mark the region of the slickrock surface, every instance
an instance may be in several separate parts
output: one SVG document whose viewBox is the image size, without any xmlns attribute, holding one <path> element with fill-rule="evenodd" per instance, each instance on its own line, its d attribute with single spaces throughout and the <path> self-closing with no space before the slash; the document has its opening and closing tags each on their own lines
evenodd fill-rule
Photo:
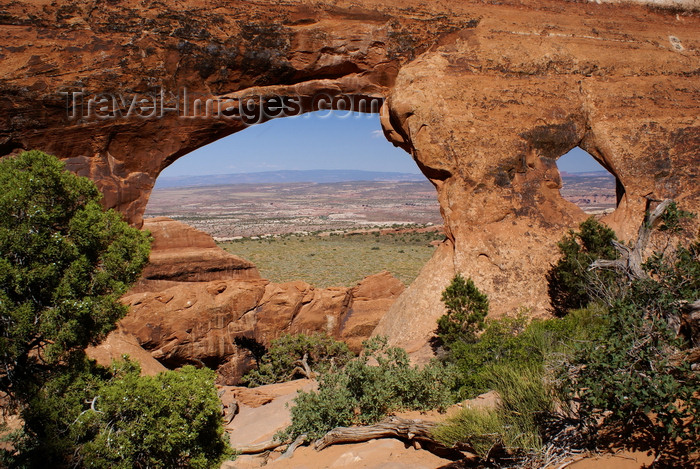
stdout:
<svg viewBox="0 0 700 469">
<path fill-rule="evenodd" d="M 381 319 L 391 306 L 405 289 L 403 283 L 388 272 L 385 271 L 365 278 L 351 291 L 352 302 L 340 325 L 339 336 L 353 351 L 360 352 L 363 341 L 370 336 Z"/>
<path fill-rule="evenodd" d="M 141 367 L 141 374 L 151 376 L 167 370 L 161 363 L 154 359 L 152 355 L 141 347 L 139 342 L 135 336 L 118 328 L 107 336 L 103 342 L 96 346 L 91 346 L 86 349 L 87 356 L 94 360 L 99 364 L 103 366 L 109 367 L 113 360 L 121 360 L 124 355 L 128 355 L 130 360 L 138 362 Z"/>
<path fill-rule="evenodd" d="M 184 118 L 171 111 L 156 119 L 149 109 L 125 119 L 132 96 L 165 91 L 167 108 L 184 89 L 201 99 L 281 96 L 295 101 L 297 112 L 317 109 L 320 97 L 350 96 L 350 102 L 372 97 L 383 99 L 382 120 L 386 137 L 409 152 L 436 189 L 449 240 L 424 269 L 424 274 L 387 313 L 381 328 L 396 344 L 420 347 L 443 311 L 438 296 L 456 270 L 470 277 L 489 295 L 494 316 L 525 306 L 537 314 L 547 313 L 545 272 L 556 259 L 556 241 L 585 217 L 581 210 L 561 198 L 556 159 L 577 145 L 590 153 L 617 178 L 619 207 L 604 219 L 625 239 L 635 234 L 648 204 L 670 196 L 692 211 L 700 209 L 698 185 L 700 162 L 700 24 L 695 1 L 681 1 L 681 7 L 660 8 L 677 2 L 602 3 L 558 0 L 485 2 L 475 1 L 362 0 L 326 2 L 260 0 L 255 2 L 184 0 L 174 3 L 128 0 L 93 4 L 80 1 L 1 1 L 0 9 L 0 155 L 36 147 L 58 155 L 76 172 L 92 177 L 105 193 L 104 203 L 121 211 L 138 226 L 156 177 L 171 162 L 193 150 L 246 127 L 240 118 Z M 116 101 L 107 98 L 106 112 L 88 101 L 99 93 L 122 94 L 122 117 L 109 117 Z M 83 92 L 82 118 L 70 119 L 66 111 L 66 98 Z M 304 288 L 284 286 L 293 295 L 319 295 Z M 340 301 L 341 292 L 326 292 L 320 301 Z M 275 291 L 265 291 L 273 302 Z"/>
</svg>

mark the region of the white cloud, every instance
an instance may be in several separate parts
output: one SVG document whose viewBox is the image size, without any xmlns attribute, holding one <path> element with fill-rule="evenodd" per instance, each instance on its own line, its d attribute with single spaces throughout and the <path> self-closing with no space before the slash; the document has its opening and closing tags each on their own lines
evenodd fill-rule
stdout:
<svg viewBox="0 0 700 469">
<path fill-rule="evenodd" d="M 384 135 L 382 130 L 373 130 L 371 133 L 372 138 L 380 138 Z"/>
</svg>

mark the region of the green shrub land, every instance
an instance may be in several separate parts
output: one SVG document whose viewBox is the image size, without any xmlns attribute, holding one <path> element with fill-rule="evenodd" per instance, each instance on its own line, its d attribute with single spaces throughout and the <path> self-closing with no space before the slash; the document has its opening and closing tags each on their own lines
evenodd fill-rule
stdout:
<svg viewBox="0 0 700 469">
<path fill-rule="evenodd" d="M 363 350 L 359 356 L 350 360 L 341 368 L 331 370 L 320 376 L 318 390 L 309 392 L 301 391 L 295 401 L 296 405 L 291 409 L 293 423 L 277 437 L 282 439 L 295 438 L 305 433 L 309 439 L 317 439 L 335 427 L 376 423 L 392 412 L 406 410 L 443 409 L 452 402 L 450 390 L 452 386 L 451 380 L 453 375 L 439 362 L 423 367 L 412 366 L 404 349 L 388 346 L 385 338 L 375 337 L 363 343 Z"/>
<path fill-rule="evenodd" d="M 117 300 L 141 274 L 151 248 L 149 235 L 129 226 L 116 211 L 101 209 L 99 191 L 90 180 L 67 172 L 59 159 L 35 150 L 0 160 L 0 391 L 4 394 L 3 411 L 19 411 L 24 427 L 8 436 L 11 449 L 2 450 L 0 464 L 6 467 L 215 467 L 231 452 L 222 440 L 222 426 L 212 371 L 187 369 L 151 377 L 140 377 L 138 367 L 128 361 L 108 369 L 86 359 L 84 347 L 100 342 L 128 310 Z"/>
<path fill-rule="evenodd" d="M 249 238 L 219 243 L 222 248 L 236 255 L 246 258 L 255 264 L 263 277 L 275 282 L 302 280 L 321 288 L 336 286 L 352 286 L 367 276 L 386 270 L 407 285 L 414 281 L 420 270 L 434 253 L 435 248 L 429 242 L 444 239 L 444 234 L 437 231 L 378 235 L 380 232 L 351 234 L 335 233 L 328 236 L 292 234 L 258 239 Z"/>
</svg>

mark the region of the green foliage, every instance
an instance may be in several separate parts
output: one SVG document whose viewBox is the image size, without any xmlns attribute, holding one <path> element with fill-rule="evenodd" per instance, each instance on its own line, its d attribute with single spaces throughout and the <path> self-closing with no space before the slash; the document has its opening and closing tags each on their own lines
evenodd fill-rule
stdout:
<svg viewBox="0 0 700 469">
<path fill-rule="evenodd" d="M 7 462 L 10 467 L 37 467 L 158 468 L 180 467 L 203 468 L 218 467 L 224 458 L 230 455 L 230 449 L 223 439 L 223 427 L 220 414 L 220 405 L 214 384 L 214 372 L 207 369 L 198 370 L 188 366 L 176 371 L 168 371 L 152 377 L 140 377 L 137 363 L 127 361 L 113 364 L 111 371 L 84 361 L 75 363 L 46 384 L 21 415 L 27 422 L 24 432 L 16 437 L 14 443 L 19 451 Z"/>
<path fill-rule="evenodd" d="M 549 294 L 554 313 L 558 316 L 563 316 L 571 309 L 583 308 L 591 301 L 590 284 L 592 274 L 588 273 L 588 267 L 595 259 L 616 259 L 618 255 L 611 242 L 617 239 L 614 231 L 598 222 L 592 217 L 580 224 L 578 232 L 572 231 L 557 244 L 562 257 L 547 274 Z M 602 284 L 610 284 L 616 277 L 615 272 L 596 272 Z"/>
<path fill-rule="evenodd" d="M 488 312 L 489 305 L 487 296 L 479 291 L 470 278 L 465 280 L 460 273 L 457 273 L 450 284 L 443 292 L 441 298 L 446 308 L 446 313 L 437 320 L 437 335 L 440 343 L 444 348 L 449 349 L 461 342 L 475 342 L 477 333 L 483 328 L 485 318 Z"/>
<path fill-rule="evenodd" d="M 596 306 L 572 312 L 562 319 L 533 320 L 528 324 L 525 314 L 512 318 L 507 317 L 487 321 L 485 329 L 476 342 L 452 349 L 444 359 L 453 363 L 458 371 L 457 385 L 459 398 L 470 398 L 489 390 L 496 390 L 501 399 L 495 409 L 483 410 L 465 409 L 436 430 L 434 434 L 438 439 L 449 445 L 459 442 L 471 445 L 483 457 L 493 446 L 502 445 L 510 450 L 525 451 L 536 451 L 542 447 L 543 422 L 553 414 L 556 408 L 563 405 L 550 371 L 552 364 L 560 361 L 574 351 L 574 344 L 597 336 L 602 327 L 601 310 Z"/>
<path fill-rule="evenodd" d="M 307 377 L 303 365 L 304 360 L 313 374 L 325 373 L 334 367 L 342 367 L 354 356 L 345 343 L 337 341 L 325 334 L 316 334 L 310 335 L 300 334 L 294 335 L 286 334 L 281 337 L 272 341 L 270 349 L 261 359 L 257 369 L 252 370 L 241 379 L 243 383 L 250 386 L 255 386 L 288 381 L 296 378 Z"/>
<path fill-rule="evenodd" d="M 305 433 L 312 439 L 319 438 L 334 427 L 375 423 L 393 411 L 442 408 L 453 401 L 449 390 L 452 385 L 453 374 L 449 368 L 435 362 L 422 368 L 411 366 L 406 352 L 401 348 L 387 347 L 386 339 L 375 337 L 365 342 L 363 351 L 360 356 L 352 359 L 342 368 L 321 375 L 317 392 L 300 392 L 291 411 L 293 423 L 278 437 L 283 438 L 292 438 Z"/>
<path fill-rule="evenodd" d="M 579 415 L 583 422 L 592 427 L 600 425 L 620 425 L 624 428 L 632 428 L 644 421 L 645 430 L 651 432 L 660 449 L 679 437 L 696 443 L 700 440 L 700 423 L 697 419 L 700 403 L 697 392 L 700 387 L 700 375 L 680 358 L 687 345 L 679 333 L 682 311 L 685 305 L 700 298 L 700 240 L 684 245 L 679 243 L 672 251 L 668 249 L 669 241 L 663 251 L 652 254 L 643 265 L 648 277 L 630 280 L 618 273 L 609 272 L 608 285 L 599 282 L 587 286 L 592 291 L 603 289 L 610 307 L 603 316 L 603 326 L 593 341 L 582 341 L 564 363 L 560 376 L 561 390 L 578 403 Z M 683 232 L 681 220 L 693 216 L 671 204 L 661 218 L 660 231 L 674 236 Z M 624 284 L 624 288 L 609 288 L 609 283 Z"/>
<path fill-rule="evenodd" d="M 608 317 L 609 322 L 600 343 L 582 347 L 571 362 L 571 366 L 576 371 L 567 378 L 565 390 L 579 401 L 581 418 L 590 422 L 617 423 L 627 424 L 641 419 L 650 422 L 649 415 L 654 414 L 657 422 L 649 427 L 659 436 L 666 440 L 680 436 L 690 437 L 697 441 L 700 434 L 700 423 L 694 418 L 700 411 L 700 401 L 695 394 L 700 387 L 700 376 L 691 370 L 688 364 L 672 364 L 669 359 L 669 352 L 678 346 L 674 334 L 667 326 L 665 322 L 649 316 L 641 309 L 632 304 L 619 303 L 612 308 Z"/>
<path fill-rule="evenodd" d="M 498 392 L 501 400 L 494 408 L 479 409 L 465 408 L 437 428 L 433 433 L 436 439 L 449 446 L 459 443 L 465 443 L 472 447 L 477 455 L 485 458 L 491 449 L 500 445 L 512 451 L 538 451 L 542 446 L 542 441 L 540 424 L 543 419 L 554 411 L 554 400 L 544 383 L 543 377 L 544 373 L 541 367 L 527 365 L 521 368 L 505 366 L 493 368 L 489 377 L 489 385 Z"/>
<path fill-rule="evenodd" d="M 10 467 L 217 467 L 228 451 L 221 437 L 223 430 L 212 371 L 189 368 L 152 377 L 140 377 L 138 366 L 128 361 L 110 371 L 87 360 L 83 350 L 87 345 L 98 343 L 128 309 L 117 300 L 138 277 L 148 259 L 150 236 L 128 226 L 117 212 L 100 208 L 100 195 L 92 181 L 66 172 L 60 160 L 36 150 L 0 160 L 0 391 L 11 396 L 20 409 L 24 428 L 12 436 L 13 451 L 2 451 L 2 465 Z"/>
<path fill-rule="evenodd" d="M 98 342 L 127 311 L 117 300 L 137 278 L 148 259 L 149 236 L 128 226 L 116 211 L 103 211 L 99 204 L 100 194 L 92 181 L 65 171 L 64 166 L 58 159 L 38 151 L 32 151 L 0 160 L 0 390 L 14 396 L 40 384 L 50 366 L 65 360 L 71 352 Z"/>
<path fill-rule="evenodd" d="M 556 320 L 533 320 L 528 324 L 527 312 L 522 312 L 515 317 L 507 317 L 485 321 L 485 329 L 475 342 L 457 342 L 442 359 L 446 362 L 454 365 L 458 372 L 456 383 L 457 396 L 461 399 L 472 398 L 491 389 L 493 384 L 491 378 L 496 367 L 543 367 L 547 359 L 554 355 L 568 353 L 574 341 L 583 340 L 594 335 L 601 326 L 598 307 L 593 306 L 589 308 L 574 311 L 564 318 Z"/>
<path fill-rule="evenodd" d="M 81 448 L 80 453 L 85 466 L 99 468 L 167 468 L 176 467 L 209 468 L 219 467 L 223 459 L 230 454 L 225 442 L 219 402 L 214 384 L 215 374 L 212 370 L 187 366 L 177 371 L 165 372 L 153 377 L 140 377 L 137 370 L 130 370 L 102 387 L 96 396 L 95 411 L 84 412 L 75 423 L 75 433 L 88 440 Z"/>
<path fill-rule="evenodd" d="M 581 233 L 572 232 L 559 244 L 563 257 L 550 274 L 550 286 L 559 292 L 553 298 L 566 316 L 560 319 L 533 321 L 526 326 L 523 317 L 486 322 L 485 331 L 474 341 L 464 341 L 448 350 L 443 359 L 459 369 L 457 384 L 461 397 L 470 397 L 487 389 L 495 389 L 503 400 L 492 410 L 465 410 L 435 431 L 434 435 L 447 444 L 466 443 L 482 456 L 490 455 L 493 448 L 503 446 L 516 453 L 537 450 L 545 443 L 556 446 L 586 445 L 589 433 L 585 430 L 611 425 L 639 431 L 639 424 L 643 421 L 648 444 L 656 445 L 656 450 L 680 441 L 689 442 L 697 450 L 700 439 L 700 398 L 700 374 L 681 359 L 685 345 L 672 326 L 678 328 L 683 307 L 700 298 L 700 240 L 668 250 L 653 254 L 643 265 L 650 277 L 632 281 L 622 274 L 612 271 L 593 276 L 586 272 L 588 265 L 598 258 L 614 258 L 614 252 L 610 243 L 615 237 L 614 233 L 591 219 L 581 225 Z M 676 235 L 682 230 L 681 220 L 689 215 L 672 205 L 662 218 L 661 231 Z M 560 431 L 568 425 L 578 426 L 578 441 L 572 441 L 570 433 Z M 604 297 L 607 308 L 591 300 Z M 579 311 L 570 309 L 579 305 L 589 305 Z"/>
<path fill-rule="evenodd" d="M 661 216 L 661 223 L 657 230 L 664 232 L 679 233 L 683 231 L 682 220 L 687 219 L 692 219 L 696 217 L 695 213 L 680 209 L 675 202 L 671 202 Z"/>
<path fill-rule="evenodd" d="M 445 421 L 432 432 L 433 438 L 449 447 L 460 443 L 469 445 L 479 457 L 485 458 L 493 447 L 510 439 L 506 432 L 509 428 L 503 422 L 499 413 L 492 409 L 464 407 L 459 413 Z"/>
<path fill-rule="evenodd" d="M 27 397 L 20 414 L 24 422 L 24 427 L 11 438 L 12 445 L 16 451 L 4 453 L 1 466 L 15 468 L 50 467 L 63 467 L 72 465 L 71 457 L 76 450 L 76 441 L 72 429 L 72 424 L 86 407 L 86 400 L 91 399 L 106 380 L 110 379 L 111 375 L 107 369 L 94 365 L 81 353 L 73 353 L 67 363 L 56 366 L 51 375 L 32 396 Z"/>
<path fill-rule="evenodd" d="M 657 253 L 644 264 L 653 277 L 632 282 L 625 295 L 615 301 L 606 318 L 605 326 L 598 343 L 582 343 L 568 367 L 576 371 L 567 375 L 565 390 L 579 400 L 582 418 L 593 423 L 603 420 L 605 424 L 620 423 L 624 425 L 634 421 L 646 420 L 651 430 L 664 442 L 680 436 L 700 442 L 700 423 L 695 416 L 700 415 L 700 400 L 697 395 L 700 384 L 700 375 L 686 363 L 671 362 L 670 356 L 686 346 L 668 324 L 676 324 L 683 303 L 700 298 L 700 241 L 687 247 L 679 246 L 671 261 Z M 655 416 L 654 421 L 649 420 L 650 414 Z"/>
<path fill-rule="evenodd" d="M 676 246 L 675 252 L 665 254 L 655 253 L 647 259 L 643 267 L 651 277 L 647 279 L 642 279 L 632 283 L 629 295 L 630 299 L 643 307 L 650 314 L 658 318 L 666 318 L 667 322 L 678 322 L 683 306 L 687 303 L 691 303 L 700 298 L 700 238 L 686 247 L 680 244 Z"/>
</svg>

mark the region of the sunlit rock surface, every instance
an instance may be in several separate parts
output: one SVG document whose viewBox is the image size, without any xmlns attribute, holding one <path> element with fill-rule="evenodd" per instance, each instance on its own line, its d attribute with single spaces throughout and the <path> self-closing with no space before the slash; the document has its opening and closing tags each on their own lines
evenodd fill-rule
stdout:
<svg viewBox="0 0 700 469">
<path fill-rule="evenodd" d="M 196 148 L 246 127 L 245 119 L 184 116 L 185 88 L 190 97 L 228 99 L 280 96 L 293 103 L 290 112 L 317 109 L 321 98 L 348 96 L 344 103 L 383 98 L 382 121 L 387 138 L 409 152 L 435 187 L 449 239 L 383 320 L 381 329 L 394 343 L 421 347 L 442 311 L 438 295 L 455 271 L 461 271 L 490 296 L 493 315 L 528 306 L 534 315 L 547 313 L 545 272 L 557 257 L 555 241 L 585 218 L 581 210 L 561 198 L 556 159 L 577 145 L 592 155 L 618 179 L 618 208 L 604 219 L 625 239 L 634 235 L 648 205 L 670 196 L 689 210 L 699 210 L 698 172 L 700 167 L 700 23 L 694 1 L 629 3 L 506 0 L 494 5 L 476 1 L 365 0 L 329 2 L 237 2 L 185 0 L 173 3 L 127 0 L 100 4 L 100 9 L 79 1 L 0 1 L 0 155 L 37 147 L 62 157 L 71 169 L 94 179 L 105 193 L 104 204 L 118 209 L 138 226 L 156 177 L 167 165 Z M 155 94 L 156 106 L 125 118 L 134 99 Z M 263 298 L 262 281 L 254 281 L 239 295 Z M 171 108 L 177 95 L 183 107 L 157 115 L 161 106 Z M 254 105 L 248 121 L 261 115 Z M 303 287 L 298 295 L 312 295 Z"/>
</svg>

